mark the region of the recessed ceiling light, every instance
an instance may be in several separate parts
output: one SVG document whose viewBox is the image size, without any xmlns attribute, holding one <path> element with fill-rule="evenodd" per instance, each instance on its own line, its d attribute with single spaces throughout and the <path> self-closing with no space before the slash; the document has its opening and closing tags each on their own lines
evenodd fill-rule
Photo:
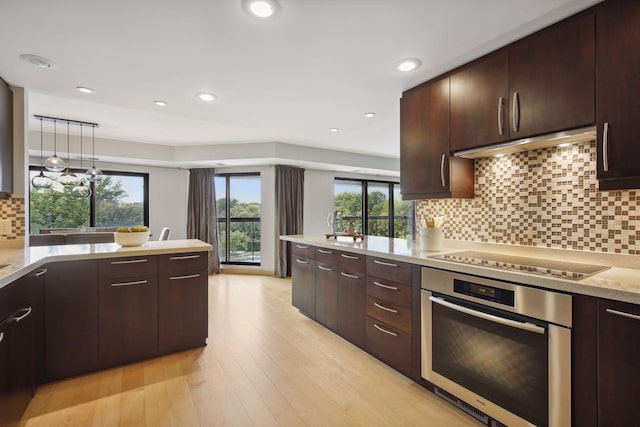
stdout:
<svg viewBox="0 0 640 427">
<path fill-rule="evenodd" d="M 167 103 L 165 101 L 158 100 L 154 101 L 154 103 L 157 107 L 158 106 L 163 107 L 167 105 Z"/>
<path fill-rule="evenodd" d="M 373 117 L 377 114 L 373 112 L 368 112 L 364 114 L 366 116 L 364 117 L 371 118 Z"/>
<path fill-rule="evenodd" d="M 337 128 L 330 128 L 329 131 L 335 133 L 339 131 L 339 129 Z"/>
<path fill-rule="evenodd" d="M 77 86 L 79 87 L 76 87 L 77 90 L 83 93 L 90 94 L 94 92 L 92 88 Z"/>
<path fill-rule="evenodd" d="M 42 68 L 48 69 L 55 68 L 55 66 L 52 61 L 40 56 L 29 54 L 23 54 L 18 57 L 24 61 L 28 63 L 36 66 Z"/>
<path fill-rule="evenodd" d="M 200 99 L 200 100 L 208 102 L 211 102 L 217 99 L 217 96 L 214 94 L 207 92 L 200 92 L 195 95 Z"/>
<path fill-rule="evenodd" d="M 242 6 L 245 11 L 249 16 L 263 20 L 273 19 L 278 13 L 280 9 L 280 6 L 277 0 L 242 0 Z"/>
<path fill-rule="evenodd" d="M 562 143 L 558 145 L 558 147 L 563 148 L 567 147 L 571 145 L 571 143 L 567 142 L 563 143 Z"/>
<path fill-rule="evenodd" d="M 420 67 L 422 64 L 421 60 L 420 60 L 416 58 L 411 58 L 400 61 L 397 65 L 398 70 L 402 71 L 403 72 L 407 72 L 412 71 Z"/>
<path fill-rule="evenodd" d="M 505 154 L 503 153 L 499 153 L 495 155 L 495 157 L 500 158 L 505 156 Z"/>
</svg>

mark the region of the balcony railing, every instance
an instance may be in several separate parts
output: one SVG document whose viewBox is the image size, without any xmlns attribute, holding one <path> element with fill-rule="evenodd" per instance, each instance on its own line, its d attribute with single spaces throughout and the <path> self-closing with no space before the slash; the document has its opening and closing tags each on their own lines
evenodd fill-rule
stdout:
<svg viewBox="0 0 640 427">
<path fill-rule="evenodd" d="M 229 227 L 227 228 L 226 218 L 218 218 L 219 245 L 220 247 L 219 255 L 222 263 L 239 264 L 259 264 L 261 259 L 260 228 L 260 218 L 230 218 Z M 227 235 L 227 229 L 229 230 L 230 238 Z"/>
</svg>

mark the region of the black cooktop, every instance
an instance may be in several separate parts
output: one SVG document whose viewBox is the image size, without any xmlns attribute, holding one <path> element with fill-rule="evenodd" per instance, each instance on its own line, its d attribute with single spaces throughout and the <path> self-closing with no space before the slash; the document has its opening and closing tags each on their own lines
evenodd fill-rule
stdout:
<svg viewBox="0 0 640 427">
<path fill-rule="evenodd" d="M 471 251 L 466 251 L 435 256 L 431 258 L 461 263 L 508 270 L 519 271 L 547 276 L 557 277 L 574 280 L 579 280 L 591 275 L 604 271 L 611 267 L 554 260 L 549 260 L 526 257 Z"/>
</svg>

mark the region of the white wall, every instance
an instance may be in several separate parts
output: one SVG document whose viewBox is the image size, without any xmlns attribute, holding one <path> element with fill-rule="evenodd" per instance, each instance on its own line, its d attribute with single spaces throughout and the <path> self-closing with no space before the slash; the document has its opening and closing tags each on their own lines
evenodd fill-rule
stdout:
<svg viewBox="0 0 640 427">
<path fill-rule="evenodd" d="M 328 171 L 320 171 L 306 169 L 304 179 L 304 197 L 303 220 L 303 234 L 322 234 L 330 231 L 327 225 L 327 215 L 334 210 L 334 172 Z"/>
</svg>

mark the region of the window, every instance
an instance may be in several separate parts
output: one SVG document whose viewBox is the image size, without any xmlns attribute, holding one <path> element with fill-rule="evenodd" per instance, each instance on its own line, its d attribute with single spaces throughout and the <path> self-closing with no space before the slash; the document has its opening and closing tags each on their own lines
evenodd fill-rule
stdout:
<svg viewBox="0 0 640 427">
<path fill-rule="evenodd" d="M 46 171 L 46 175 L 54 179 L 54 185 L 48 190 L 37 190 L 30 186 L 30 232 L 36 234 L 43 228 L 114 227 L 140 225 L 149 225 L 148 189 L 148 174 L 117 172 L 106 172 L 97 178 L 95 183 L 90 183 L 88 177 L 81 170 L 72 170 L 91 190 L 91 197 L 79 199 L 71 196 L 71 188 L 63 186 L 55 180 L 60 174 Z M 40 168 L 33 166 L 30 170 L 30 179 L 39 174 Z"/>
<path fill-rule="evenodd" d="M 220 262 L 226 264 L 238 264 L 259 265 L 261 249 L 260 245 L 261 183 L 259 174 L 222 174 L 215 177 L 216 204 L 218 220 L 219 248 Z"/>
<path fill-rule="evenodd" d="M 355 229 L 361 228 L 363 233 L 369 235 L 412 239 L 414 235 L 414 202 L 401 200 L 399 184 L 389 182 L 347 179 L 336 179 L 334 191 L 334 209 L 342 213 L 341 220 L 337 225 L 338 230 L 343 230 L 347 228 L 349 223 L 353 223 Z"/>
</svg>

